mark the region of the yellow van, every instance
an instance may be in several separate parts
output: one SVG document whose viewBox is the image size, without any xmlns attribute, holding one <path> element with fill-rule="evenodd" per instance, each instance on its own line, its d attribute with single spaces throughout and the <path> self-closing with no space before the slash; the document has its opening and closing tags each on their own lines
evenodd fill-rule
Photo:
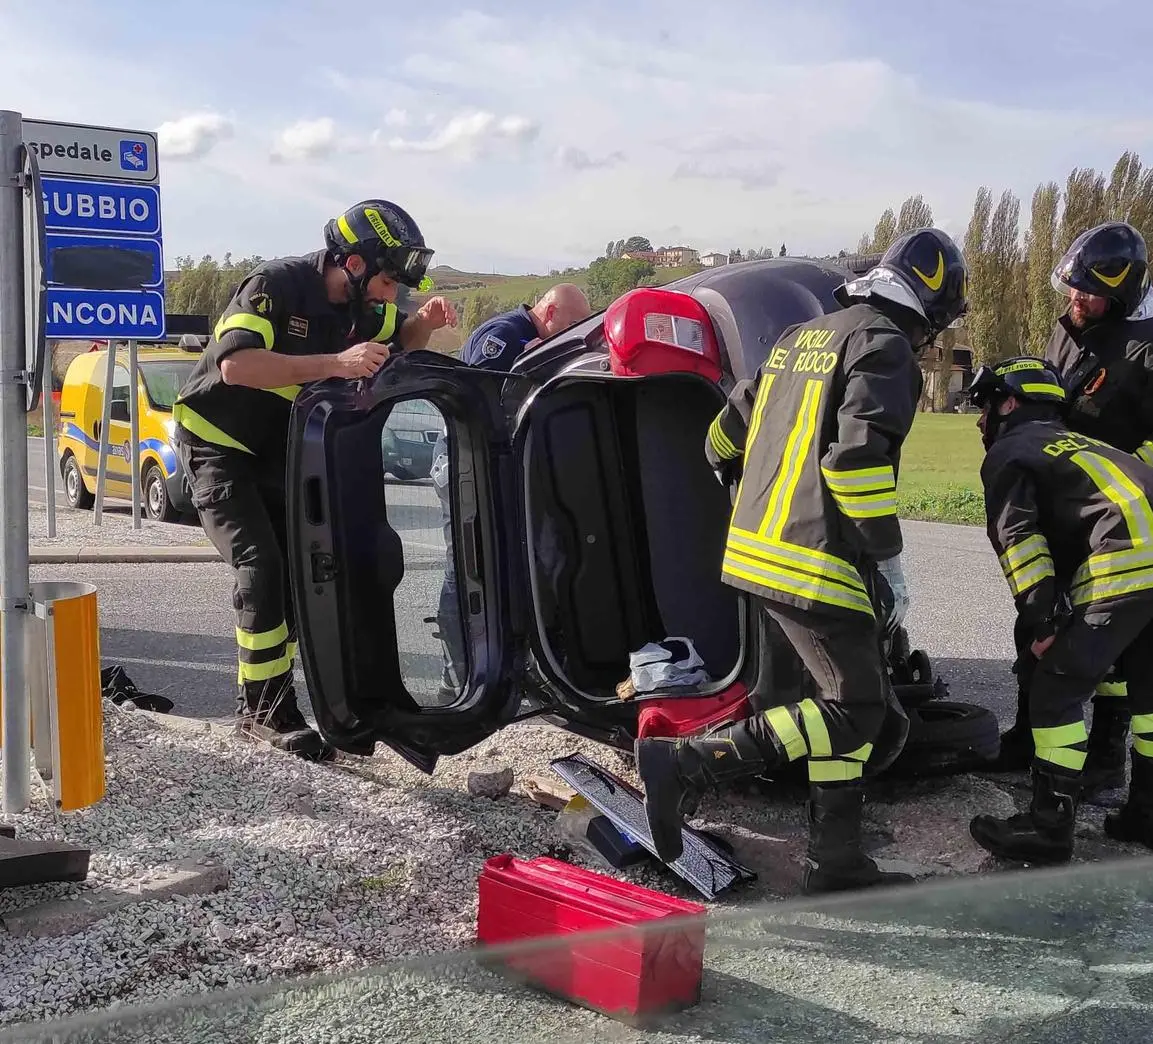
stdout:
<svg viewBox="0 0 1153 1044">
<path fill-rule="evenodd" d="M 173 426 L 172 403 L 196 364 L 199 342 L 195 352 L 182 347 L 139 347 L 137 397 L 142 505 L 147 518 L 170 522 L 195 513 L 184 474 L 171 441 Z M 94 503 L 99 460 L 100 428 L 103 417 L 103 395 L 108 349 L 95 349 L 75 357 L 68 367 L 61 391 L 57 427 L 57 451 L 66 502 L 73 508 L 86 509 Z M 106 475 L 105 497 L 127 500 L 132 498 L 129 399 L 129 362 L 126 348 L 116 352 Z"/>
</svg>

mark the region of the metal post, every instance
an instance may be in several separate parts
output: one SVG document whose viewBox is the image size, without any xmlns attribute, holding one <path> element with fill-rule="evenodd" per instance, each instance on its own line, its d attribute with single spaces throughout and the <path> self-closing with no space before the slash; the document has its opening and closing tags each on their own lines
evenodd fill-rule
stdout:
<svg viewBox="0 0 1153 1044">
<path fill-rule="evenodd" d="M 54 410 L 54 403 L 52 397 L 52 349 L 46 350 L 43 372 L 43 387 L 41 399 L 44 422 L 44 470 L 46 503 L 47 537 L 56 537 L 55 484 L 57 464 L 56 459 L 55 426 L 50 415 Z"/>
<path fill-rule="evenodd" d="M 109 434 L 116 354 L 113 340 L 110 336 L 107 348 L 107 360 L 103 399 L 103 411 L 101 425 L 98 461 L 98 466 L 94 510 L 94 522 L 97 526 L 101 525 L 109 443 Z"/>
<path fill-rule="evenodd" d="M 29 696 L 25 676 L 25 640 L 29 600 L 27 386 L 23 228 L 24 205 L 21 173 L 22 114 L 0 110 L 0 524 L 0 638 L 3 654 L 0 658 L 0 691 L 3 697 L 3 811 L 13 813 L 24 811 L 31 803 L 31 738 Z"/>
<path fill-rule="evenodd" d="M 128 341 L 129 361 L 129 392 L 132 498 L 132 507 L 133 529 L 141 529 L 141 490 L 138 401 L 138 386 L 137 341 L 133 339 Z"/>
</svg>

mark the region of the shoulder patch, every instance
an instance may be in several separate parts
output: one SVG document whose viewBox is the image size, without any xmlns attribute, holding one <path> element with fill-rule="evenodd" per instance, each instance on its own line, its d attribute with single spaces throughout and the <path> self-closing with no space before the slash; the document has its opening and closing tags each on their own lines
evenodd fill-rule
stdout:
<svg viewBox="0 0 1153 1044">
<path fill-rule="evenodd" d="M 486 358 L 493 359 L 498 357 L 507 346 L 507 342 L 490 333 L 483 342 L 480 349 L 482 355 Z"/>
<path fill-rule="evenodd" d="M 264 316 L 268 315 L 272 309 L 272 300 L 269 294 L 263 291 L 257 291 L 250 295 L 249 302 L 254 311 L 259 315 Z"/>
<path fill-rule="evenodd" d="M 309 320 L 296 316 L 290 316 L 287 325 L 287 333 L 292 336 L 303 338 L 308 336 Z"/>
</svg>

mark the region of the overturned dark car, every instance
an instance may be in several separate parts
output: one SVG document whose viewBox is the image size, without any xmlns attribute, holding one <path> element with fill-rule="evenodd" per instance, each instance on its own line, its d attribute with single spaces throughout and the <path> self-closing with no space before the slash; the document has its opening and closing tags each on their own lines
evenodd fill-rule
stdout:
<svg viewBox="0 0 1153 1044">
<path fill-rule="evenodd" d="M 508 373 L 478 369 L 434 352 L 412 352 L 391 361 L 370 381 L 314 384 L 295 401 L 289 451 L 289 557 L 303 664 L 320 731 L 339 750 L 368 755 L 379 740 L 428 772 L 441 756 L 462 752 L 523 717 L 537 716 L 628 753 L 637 735 L 682 735 L 811 693 L 812 682 L 779 632 L 749 598 L 720 581 L 731 500 L 704 457 L 707 430 L 735 381 L 754 374 L 785 327 L 839 309 L 832 292 L 853 269 L 829 262 L 776 257 L 704 271 L 662 288 L 641 288 L 522 356 Z M 977 768 L 998 753 L 997 718 L 983 708 L 949 701 L 927 658 L 901 629 L 883 639 L 895 691 L 911 720 L 906 748 L 885 775 L 905 777 Z M 428 486 L 385 485 L 381 446 L 389 416 L 419 398 L 442 414 L 447 434 Z"/>
</svg>

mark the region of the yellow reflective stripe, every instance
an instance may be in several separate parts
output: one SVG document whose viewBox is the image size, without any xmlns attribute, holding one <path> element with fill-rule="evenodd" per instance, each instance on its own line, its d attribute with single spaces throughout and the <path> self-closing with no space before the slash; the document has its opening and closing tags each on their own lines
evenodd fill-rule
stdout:
<svg viewBox="0 0 1153 1044">
<path fill-rule="evenodd" d="M 753 407 L 752 420 L 746 441 L 746 449 L 750 452 L 755 443 L 760 430 L 770 390 L 774 383 L 776 375 L 771 374 L 762 378 Z M 743 493 L 746 476 L 742 475 L 734 501 L 733 517 L 735 517 Z"/>
<path fill-rule="evenodd" d="M 174 420 L 189 431 L 206 441 L 213 444 L 240 450 L 247 453 L 253 453 L 248 448 L 189 408 L 186 404 L 177 402 L 173 407 L 172 414 Z"/>
<path fill-rule="evenodd" d="M 798 708 L 801 712 L 808 740 L 811 756 L 819 758 L 826 758 L 832 755 L 831 740 L 822 714 L 816 703 L 810 699 L 805 699 L 798 704 Z"/>
<path fill-rule="evenodd" d="M 808 763 L 808 777 L 810 782 L 818 783 L 827 782 L 845 782 L 863 778 L 863 766 L 860 762 L 841 759 L 825 761 L 811 759 Z"/>
<path fill-rule="evenodd" d="M 891 493 L 878 496 L 846 496 L 833 492 L 833 496 L 841 512 L 851 518 L 870 518 L 887 516 L 896 514 L 896 503 L 895 494 Z"/>
<path fill-rule="evenodd" d="M 358 238 L 351 228 L 345 216 L 341 215 L 337 221 L 338 229 L 349 244 L 355 244 Z"/>
<path fill-rule="evenodd" d="M 1147 441 L 1136 449 L 1135 454 L 1142 462 L 1149 464 L 1153 464 L 1153 442 Z"/>
<path fill-rule="evenodd" d="M 221 319 L 217 324 L 214 331 L 214 337 L 218 342 L 224 334 L 230 330 L 245 330 L 260 335 L 266 349 L 272 349 L 275 339 L 275 335 L 273 325 L 268 319 L 248 313 L 238 312 Z"/>
<path fill-rule="evenodd" d="M 1133 750 L 1138 754 L 1145 757 L 1153 758 L 1153 740 L 1146 739 L 1139 737 L 1135 737 L 1133 741 Z"/>
<path fill-rule="evenodd" d="M 863 763 L 867 762 L 874 748 L 872 743 L 866 743 L 855 751 L 845 754 L 845 758 L 857 761 Z"/>
<path fill-rule="evenodd" d="M 1035 559 L 1027 565 L 1009 574 L 1007 578 L 1013 597 L 1019 596 L 1046 579 L 1055 575 L 1053 562 L 1047 554 Z"/>
<path fill-rule="evenodd" d="M 1075 771 L 1081 771 L 1085 763 L 1087 756 L 1086 752 L 1066 747 L 1036 748 L 1036 755 L 1038 759 L 1065 768 Z"/>
<path fill-rule="evenodd" d="M 261 651 L 273 648 L 287 641 L 289 631 L 286 624 L 283 623 L 276 628 L 263 632 L 248 632 L 236 627 L 236 639 L 239 647 L 251 651 Z"/>
<path fill-rule="evenodd" d="M 780 566 L 773 567 L 739 554 L 729 548 L 726 552 L 722 567 L 723 572 L 766 588 L 783 592 L 805 599 L 855 610 L 874 616 L 873 608 L 867 596 L 844 587 L 831 580 L 810 577 L 803 574 L 790 571 Z"/>
<path fill-rule="evenodd" d="M 760 529 L 761 534 L 779 540 L 789 516 L 793 498 L 804 468 L 805 460 L 816 432 L 818 413 L 824 385 L 820 380 L 807 380 L 802 404 L 797 416 L 797 421 L 791 434 L 792 446 L 786 448 L 785 459 L 787 463 L 786 470 L 779 478 L 773 493 L 777 499 L 775 510 L 772 514 L 768 511 Z"/>
<path fill-rule="evenodd" d="M 262 389 L 290 401 L 294 400 L 301 390 L 301 386 L 296 385 L 274 388 Z"/>
<path fill-rule="evenodd" d="M 290 661 L 298 655 L 298 642 L 293 641 L 287 643 L 286 650 L 286 654 Z"/>
<path fill-rule="evenodd" d="M 1022 383 L 1021 390 L 1026 393 L 1044 395 L 1063 400 L 1065 396 L 1062 389 L 1053 385 L 1044 384 Z"/>
<path fill-rule="evenodd" d="M 882 492 L 896 489 L 896 481 L 892 466 L 882 466 L 843 471 L 836 471 L 822 466 L 821 470 L 827 486 L 832 492 L 853 493 Z"/>
<path fill-rule="evenodd" d="M 1012 569 L 1019 568 L 1040 554 L 1049 555 L 1049 549 L 1046 541 L 1042 535 L 1034 534 L 1008 547 L 999 557 L 999 562 L 1003 571 L 1007 575 Z"/>
<path fill-rule="evenodd" d="M 1086 742 L 1088 737 L 1084 720 L 1061 726 L 1042 728 L 1033 728 L 1032 733 L 1035 745 L 1041 747 L 1073 746 L 1078 743 Z"/>
<path fill-rule="evenodd" d="M 804 738 L 786 707 L 776 707 L 764 712 L 764 717 L 768 725 L 777 735 L 784 746 L 790 762 L 808 754 L 808 747 Z"/>
<path fill-rule="evenodd" d="M 714 419 L 709 428 L 708 434 L 712 447 L 719 457 L 723 459 L 732 459 L 738 457 L 740 452 L 723 430 L 720 423 L 721 416 Z"/>
<path fill-rule="evenodd" d="M 1097 695 L 1117 697 L 1125 697 L 1127 694 L 1127 682 L 1101 682 L 1096 686 L 1095 691 Z"/>
<path fill-rule="evenodd" d="M 1119 508 L 1126 522 L 1134 548 L 1153 543 L 1153 511 L 1144 495 L 1114 463 L 1098 455 L 1082 451 L 1072 455 L 1070 459 L 1087 473 L 1101 492 Z"/>
<path fill-rule="evenodd" d="M 1072 590 L 1070 600 L 1075 606 L 1136 593 L 1153 588 L 1153 568 L 1125 574 L 1111 579 L 1089 581 Z"/>
<path fill-rule="evenodd" d="M 1137 546 L 1125 550 L 1091 555 L 1076 571 L 1072 581 L 1075 586 L 1092 578 L 1104 578 L 1142 567 L 1153 567 L 1153 547 Z"/>
<path fill-rule="evenodd" d="M 1134 715 L 1131 720 L 1131 726 L 1133 733 L 1138 734 L 1153 733 L 1153 714 L 1146 714 L 1142 715 Z"/>
<path fill-rule="evenodd" d="M 859 573 L 850 563 L 819 551 L 762 537 L 734 527 L 729 531 L 728 546 L 736 553 L 763 560 L 771 564 L 778 564 L 785 568 L 805 570 L 820 578 L 829 578 L 858 590 L 863 594 L 867 593 Z"/>
<path fill-rule="evenodd" d="M 262 663 L 254 663 L 240 662 L 239 667 L 239 677 L 241 682 L 252 681 L 266 681 L 291 671 L 292 666 L 291 659 L 286 656 Z"/>
<path fill-rule="evenodd" d="M 372 339 L 375 342 L 384 342 L 389 340 L 394 336 L 396 329 L 398 312 L 396 306 L 391 303 L 386 303 L 384 307 L 384 315 L 382 325 L 380 329 Z"/>
</svg>

